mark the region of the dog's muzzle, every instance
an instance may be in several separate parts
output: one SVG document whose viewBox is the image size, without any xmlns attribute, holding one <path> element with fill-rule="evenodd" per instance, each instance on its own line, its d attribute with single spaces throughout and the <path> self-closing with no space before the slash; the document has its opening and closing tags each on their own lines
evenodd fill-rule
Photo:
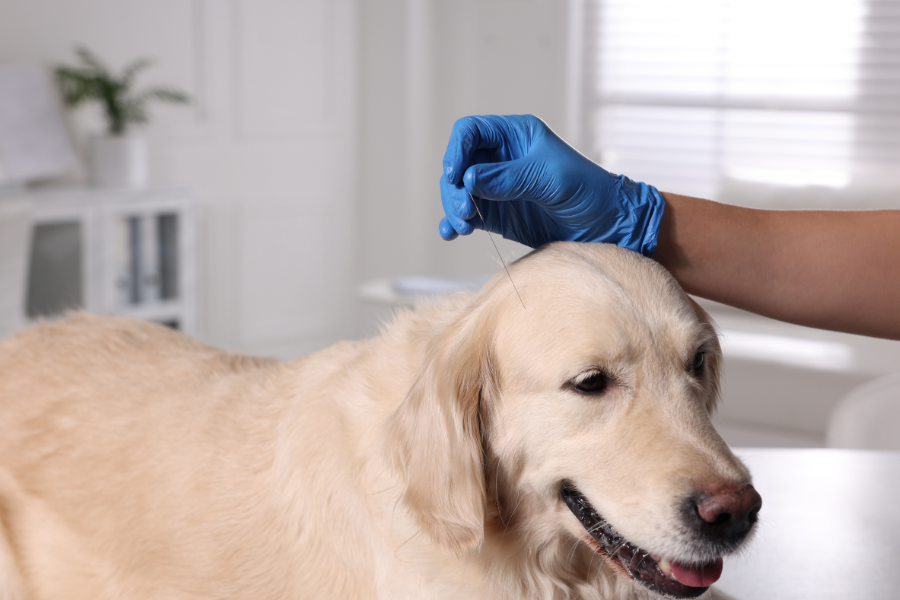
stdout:
<svg viewBox="0 0 900 600">
<path fill-rule="evenodd" d="M 700 565 L 684 565 L 655 556 L 639 548 L 624 538 L 611 524 L 600 516 L 596 510 L 572 484 L 568 483 L 563 485 L 561 492 L 562 497 L 569 509 L 576 516 L 596 544 L 591 544 L 596 552 L 605 556 L 618 565 L 635 581 L 661 595 L 677 598 L 692 598 L 702 595 L 720 576 L 723 564 L 721 556 Z"/>
</svg>

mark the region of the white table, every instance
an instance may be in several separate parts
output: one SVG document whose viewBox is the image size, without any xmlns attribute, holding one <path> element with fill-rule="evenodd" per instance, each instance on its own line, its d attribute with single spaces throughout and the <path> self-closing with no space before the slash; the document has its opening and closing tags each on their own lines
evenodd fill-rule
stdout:
<svg viewBox="0 0 900 600">
<path fill-rule="evenodd" d="M 900 453 L 833 449 L 763 449 L 747 448 L 734 450 L 751 469 L 755 486 L 763 498 L 759 530 L 742 555 L 726 559 L 722 579 L 713 587 L 738 600 L 895 600 L 900 598 Z"/>
</svg>

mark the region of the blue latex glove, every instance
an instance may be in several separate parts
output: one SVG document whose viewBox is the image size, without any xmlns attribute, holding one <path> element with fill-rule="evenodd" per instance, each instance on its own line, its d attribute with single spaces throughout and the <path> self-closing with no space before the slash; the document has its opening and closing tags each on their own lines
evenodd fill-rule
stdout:
<svg viewBox="0 0 900 600">
<path fill-rule="evenodd" d="M 476 116 L 462 118 L 455 123 L 443 161 L 444 172 L 441 178 L 441 196 L 445 216 L 440 223 L 440 234 L 446 240 L 469 234 L 476 228 L 488 230 L 532 247 L 559 240 L 613 243 L 648 256 L 655 252 L 664 202 L 656 188 L 608 172 L 568 145 L 537 117 L 525 116 Z M 469 193 L 474 197 L 484 221 L 478 215 Z"/>
</svg>

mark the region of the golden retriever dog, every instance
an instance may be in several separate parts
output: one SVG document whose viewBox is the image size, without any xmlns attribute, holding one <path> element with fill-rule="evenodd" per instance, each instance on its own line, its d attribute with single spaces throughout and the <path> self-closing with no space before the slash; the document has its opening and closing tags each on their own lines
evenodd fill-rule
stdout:
<svg viewBox="0 0 900 600">
<path fill-rule="evenodd" d="M 723 556 L 739 548 L 753 528 L 761 502 L 747 470 L 713 429 L 708 416 L 716 403 L 720 348 L 708 317 L 657 263 L 614 245 L 558 243 L 534 252 L 509 268 L 525 307 L 502 271 L 476 295 L 463 295 L 397 315 L 378 338 L 340 344 L 297 360 L 283 362 L 227 354 L 159 325 L 79 314 L 57 324 L 39 326 L 0 343 L 0 597 L 5 600 L 84 599 L 602 599 L 694 597 L 704 594 L 721 573 Z"/>
</svg>

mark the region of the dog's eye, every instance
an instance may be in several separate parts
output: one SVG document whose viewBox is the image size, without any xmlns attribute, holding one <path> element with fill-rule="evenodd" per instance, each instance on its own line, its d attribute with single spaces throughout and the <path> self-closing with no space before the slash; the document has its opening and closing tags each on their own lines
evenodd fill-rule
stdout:
<svg viewBox="0 0 900 600">
<path fill-rule="evenodd" d="M 694 357 L 692 367 L 693 374 L 698 377 L 702 375 L 704 369 L 705 359 L 705 352 L 697 352 Z"/>
<path fill-rule="evenodd" d="M 608 379 L 606 375 L 599 371 L 593 371 L 575 378 L 571 383 L 572 387 L 581 393 L 590 394 L 599 394 L 604 392 L 608 386 Z"/>
</svg>

